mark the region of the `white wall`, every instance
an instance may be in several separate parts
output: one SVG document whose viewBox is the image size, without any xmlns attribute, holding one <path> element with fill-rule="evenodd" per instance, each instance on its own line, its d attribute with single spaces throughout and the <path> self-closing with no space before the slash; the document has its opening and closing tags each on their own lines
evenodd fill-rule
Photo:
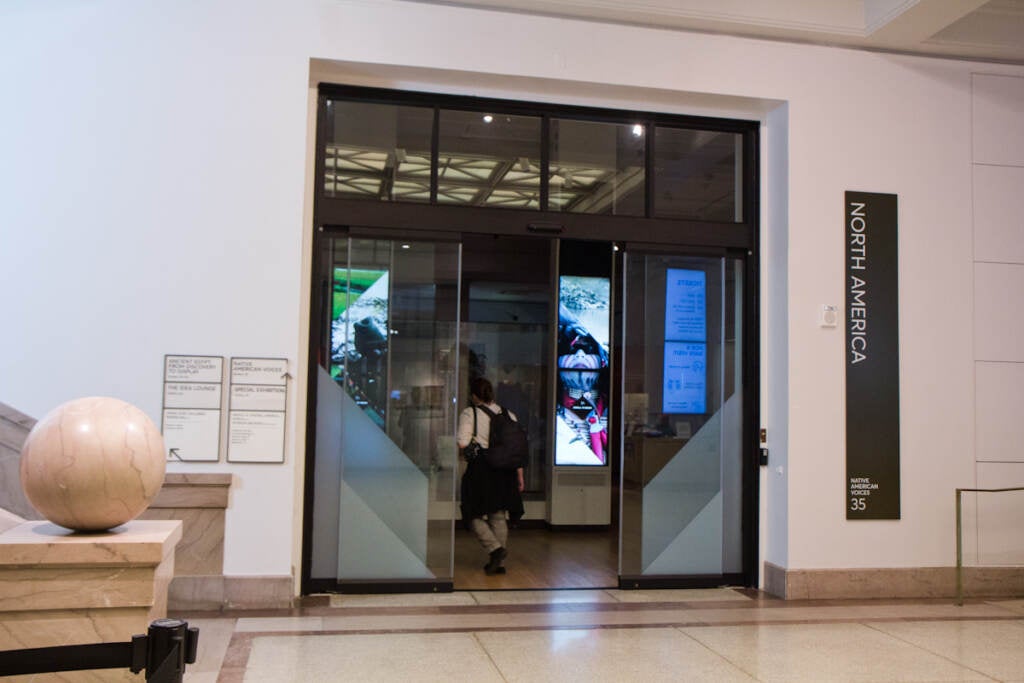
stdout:
<svg viewBox="0 0 1024 683">
<path fill-rule="evenodd" d="M 301 365 L 306 341 L 310 177 L 309 64 L 356 83 L 689 113 L 719 113 L 764 121 L 767 171 L 789 173 L 787 180 L 766 178 L 763 234 L 765 275 L 764 414 L 774 461 L 765 478 L 764 558 L 791 568 L 947 565 L 952 562 L 953 488 L 975 484 L 974 368 L 972 231 L 971 72 L 1024 75 L 1024 69 L 526 16 L 386 1 L 215 2 L 9 1 L 0 6 L 0 150 L 0 275 L 5 293 L 0 342 L 0 399 L 35 417 L 76 395 L 111 394 L 129 400 L 159 420 L 162 356 L 168 353 L 281 356 Z M 843 304 L 842 200 L 846 189 L 899 194 L 903 519 L 891 522 L 846 522 L 842 330 L 817 327 L 820 304 Z M 286 465 L 174 467 L 235 472 L 238 483 L 228 510 L 227 574 L 288 574 L 297 564 L 305 405 L 304 368 L 295 367 Z"/>
<path fill-rule="evenodd" d="M 291 12 L 258 13 L 253 4 L 188 2 L 5 2 L 0 7 L 0 82 L 4 95 L 0 116 L 0 272 L 4 293 L 0 350 L 0 396 L 36 418 L 72 397 L 109 394 L 137 404 L 160 425 L 163 354 L 287 357 L 294 363 L 300 348 L 301 242 L 306 165 L 307 62 L 294 48 L 303 40 L 288 37 Z M 237 475 L 226 520 L 225 573 L 237 575 L 289 575 L 293 564 L 292 483 L 295 476 L 297 419 L 305 409 L 291 386 L 287 465 L 196 465 L 169 469 L 233 472 Z M 275 35 L 290 45 L 283 53 L 272 48 Z"/>
<path fill-rule="evenodd" d="M 1024 403 L 1024 299 L 1020 295 L 1024 290 L 1024 115 L 1024 78 L 977 73 L 972 80 L 973 241 L 975 314 L 974 318 L 976 391 L 975 407 L 977 488 L 994 489 L 1024 487 L 1024 423 L 1021 419 L 1021 407 Z M 1024 491 L 978 493 L 967 497 L 965 523 L 966 560 L 983 564 L 1019 564 L 1024 562 L 1024 542 L 1019 531 L 1024 525 Z"/>
</svg>

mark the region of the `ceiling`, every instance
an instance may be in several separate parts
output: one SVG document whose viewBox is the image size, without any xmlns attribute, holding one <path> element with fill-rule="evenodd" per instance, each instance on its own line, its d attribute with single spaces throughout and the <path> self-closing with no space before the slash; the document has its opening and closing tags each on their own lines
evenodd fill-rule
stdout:
<svg viewBox="0 0 1024 683">
<path fill-rule="evenodd" d="M 840 46 L 872 50 L 1024 64 L 1024 0 L 457 0 L 416 0 L 422 2 L 499 10 L 688 31 L 697 31 L 796 42 Z"/>
</svg>

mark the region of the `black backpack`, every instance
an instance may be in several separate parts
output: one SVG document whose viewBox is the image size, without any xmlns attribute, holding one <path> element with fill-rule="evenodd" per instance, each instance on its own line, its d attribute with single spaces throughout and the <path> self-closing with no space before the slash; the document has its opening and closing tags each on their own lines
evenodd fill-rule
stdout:
<svg viewBox="0 0 1024 683">
<path fill-rule="evenodd" d="M 528 450 L 526 430 L 516 421 L 512 418 L 503 406 L 498 414 L 481 405 L 478 407 L 490 416 L 489 446 L 484 453 L 484 459 L 492 469 L 501 470 L 513 470 L 524 466 L 527 460 Z"/>
</svg>

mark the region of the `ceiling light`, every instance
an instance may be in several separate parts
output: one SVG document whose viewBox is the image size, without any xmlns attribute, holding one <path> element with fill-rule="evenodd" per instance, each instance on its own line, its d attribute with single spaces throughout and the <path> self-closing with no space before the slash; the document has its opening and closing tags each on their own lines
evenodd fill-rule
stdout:
<svg viewBox="0 0 1024 683">
<path fill-rule="evenodd" d="M 487 114 L 483 116 L 483 120 L 484 122 L 490 124 L 493 120 L 493 116 L 489 114 Z"/>
<path fill-rule="evenodd" d="M 644 127 L 640 124 L 634 124 L 632 128 L 632 133 L 635 137 L 639 137 L 643 135 L 644 131 Z"/>
<path fill-rule="evenodd" d="M 401 247 L 403 249 L 410 249 L 410 245 L 408 244 L 402 244 Z"/>
</svg>

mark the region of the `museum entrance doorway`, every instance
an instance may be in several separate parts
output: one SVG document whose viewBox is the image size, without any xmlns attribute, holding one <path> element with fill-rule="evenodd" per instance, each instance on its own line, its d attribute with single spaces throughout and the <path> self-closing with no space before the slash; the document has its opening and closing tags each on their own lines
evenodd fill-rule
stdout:
<svg viewBox="0 0 1024 683">
<path fill-rule="evenodd" d="M 743 258 L 692 254 L 655 245 L 464 233 L 402 236 L 386 230 L 345 230 L 323 238 L 320 346 L 318 350 L 313 579 L 339 590 L 446 587 L 458 589 L 555 588 L 743 583 Z M 481 570 L 487 557 L 461 522 L 458 484 L 464 465 L 455 442 L 458 414 L 468 403 L 468 386 L 473 377 L 486 377 L 494 384 L 497 402 L 514 412 L 529 433 L 530 455 L 525 471 L 524 517 L 512 526 L 506 574 L 488 575 Z"/>
<path fill-rule="evenodd" d="M 429 591 L 458 589 L 660 587 L 755 585 L 757 578 L 757 387 L 756 124 L 326 87 L 321 89 L 311 307 L 302 592 Z M 458 421 L 474 376 L 492 381 L 498 402 L 514 412 L 528 431 L 530 446 L 523 493 L 525 514 L 512 528 L 505 574 L 484 573 L 485 554 L 460 520 Z"/>
</svg>

